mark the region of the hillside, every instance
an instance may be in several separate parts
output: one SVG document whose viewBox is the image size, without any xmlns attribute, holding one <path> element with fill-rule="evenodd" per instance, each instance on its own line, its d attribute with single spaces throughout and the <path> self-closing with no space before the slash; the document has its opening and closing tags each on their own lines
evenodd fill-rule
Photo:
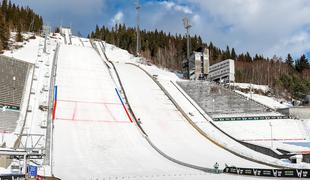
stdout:
<svg viewBox="0 0 310 180">
<path fill-rule="evenodd" d="M 37 14 L 31 9 L 28 7 L 21 7 L 13 3 L 10 2 L 12 1 L 3 0 L 0 5 L 0 54 L 3 50 L 8 49 L 9 49 L 11 43 L 10 36 L 11 38 L 10 33 L 13 32 L 17 32 L 17 36 L 14 36 L 16 41 L 20 43 L 23 39 L 23 35 L 22 37 L 21 32 L 34 32 L 38 33 L 42 29 L 43 21 L 42 17 Z"/>
<path fill-rule="evenodd" d="M 275 95 L 290 99 L 291 98 L 303 99 L 305 95 L 310 92 L 310 66 L 308 60 L 305 55 L 303 55 L 295 61 L 289 53 L 285 59 L 279 57 L 267 58 L 261 55 L 251 56 L 249 52 L 237 54 L 235 49 L 228 46 L 225 51 L 217 47 L 211 42 L 209 44 L 203 43 L 200 36 L 194 35 L 191 39 L 191 49 L 194 50 L 201 46 L 209 47 L 211 53 L 210 64 L 216 63 L 226 59 L 235 59 L 236 75 L 236 82 L 243 83 L 252 83 L 264 85 L 267 85 L 273 89 Z M 141 30 L 141 55 L 155 64 L 165 68 L 181 71 L 182 67 L 182 62 L 186 56 L 186 38 L 182 35 L 179 34 L 173 35 L 158 30 L 152 31 Z M 125 25 L 117 25 L 111 29 L 104 26 L 100 27 L 97 25 L 95 31 L 90 33 L 89 37 L 103 40 L 119 47 L 127 50 L 131 53 L 135 53 L 136 41 L 135 28 L 126 27 Z"/>
</svg>

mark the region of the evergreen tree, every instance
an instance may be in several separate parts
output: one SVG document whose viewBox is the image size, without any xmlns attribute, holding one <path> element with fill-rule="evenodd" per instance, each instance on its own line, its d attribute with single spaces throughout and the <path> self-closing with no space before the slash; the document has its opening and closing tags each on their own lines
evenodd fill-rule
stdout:
<svg viewBox="0 0 310 180">
<path fill-rule="evenodd" d="M 223 54 L 223 59 L 231 59 L 231 55 L 229 45 L 228 47 L 227 45 L 226 50 Z"/>
<path fill-rule="evenodd" d="M 19 25 L 17 29 L 16 40 L 18 42 L 22 42 L 23 41 L 23 37 L 21 33 L 21 25 Z"/>
<path fill-rule="evenodd" d="M 0 6 L 0 39 L 2 48 L 7 49 L 8 47 L 8 43 L 10 35 L 10 31 L 18 31 L 17 37 L 18 41 L 21 41 L 22 39 L 20 32 L 32 30 L 34 32 L 38 32 L 42 29 L 43 21 L 42 17 L 34 13 L 35 12 L 28 7 L 25 7 L 27 8 L 17 6 L 17 5 L 11 3 L 11 1 L 3 0 Z"/>
<path fill-rule="evenodd" d="M 252 60 L 252 57 L 250 55 L 248 51 L 245 56 L 245 60 L 249 62 L 253 61 Z"/>
<path fill-rule="evenodd" d="M 3 47 L 1 39 L 0 41 L 0 55 L 2 53 L 4 48 Z"/>
<path fill-rule="evenodd" d="M 234 60 L 237 58 L 237 55 L 234 48 L 232 48 L 231 53 L 231 59 L 235 59 Z"/>
<path fill-rule="evenodd" d="M 0 13 L 0 40 L 3 48 L 6 49 L 8 46 L 8 42 L 10 34 L 8 26 L 5 22 L 5 20 L 4 15 L 3 17 L 1 10 Z"/>
<path fill-rule="evenodd" d="M 295 65 L 296 70 L 299 72 L 301 72 L 305 69 L 309 68 L 309 62 L 305 55 L 304 54 L 299 58 L 301 59 L 296 60 Z"/>
<path fill-rule="evenodd" d="M 295 66 L 294 65 L 294 61 L 290 53 L 286 56 L 288 57 L 285 59 L 285 63 L 289 65 L 291 67 Z"/>
<path fill-rule="evenodd" d="M 55 33 L 60 33 L 60 29 L 61 28 L 57 27 L 56 26 Z"/>
<path fill-rule="evenodd" d="M 7 0 L 3 0 L 1 4 L 1 10 L 5 19 L 7 18 L 7 8 L 8 10 L 7 5 L 8 7 L 7 3 L 8 5 Z"/>
<path fill-rule="evenodd" d="M 295 97 L 300 96 L 295 92 L 306 93 L 310 90 L 310 75 L 306 74 L 310 72 L 308 60 L 303 55 L 296 63 L 296 69 L 291 68 L 288 74 L 288 64 L 294 65 L 293 64 L 291 55 L 288 56 L 285 61 L 276 56 L 270 59 L 261 55 L 257 54 L 253 57 L 248 52 L 237 54 L 234 48 L 230 49 L 228 45 L 225 50 L 216 47 L 211 41 L 208 45 L 202 42 L 201 37 L 197 36 L 192 36 L 190 40 L 192 49 L 195 50 L 199 47 L 208 47 L 210 54 L 210 63 L 211 65 L 229 58 L 237 60 L 235 62 L 236 82 L 250 82 L 260 84 L 268 85 L 274 88 L 275 92 L 283 92 L 284 88 L 291 95 Z M 155 64 L 167 68 L 178 70 L 182 70 L 182 61 L 186 58 L 187 50 L 187 42 L 186 37 L 180 34 L 174 35 L 157 30 L 151 31 L 141 30 L 141 55 Z M 89 36 L 93 38 L 100 38 L 108 43 L 116 45 L 127 50 L 131 53 L 134 53 L 136 48 L 136 33 L 135 28 L 127 27 L 125 25 L 119 24 L 118 26 L 111 29 L 107 27 L 103 26 L 102 27 L 96 26 L 95 31 L 90 33 Z"/>
</svg>

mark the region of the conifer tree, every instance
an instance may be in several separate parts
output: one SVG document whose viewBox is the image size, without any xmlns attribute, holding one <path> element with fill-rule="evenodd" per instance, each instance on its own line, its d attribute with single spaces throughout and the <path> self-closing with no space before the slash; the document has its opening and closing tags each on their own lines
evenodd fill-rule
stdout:
<svg viewBox="0 0 310 180">
<path fill-rule="evenodd" d="M 2 2 L 0 5 L 0 39 L 2 48 L 7 49 L 8 47 L 8 43 L 10 35 L 10 31 L 17 31 L 19 32 L 16 38 L 20 41 L 22 40 L 22 36 L 21 36 L 20 32 L 32 30 L 30 31 L 34 32 L 38 32 L 42 29 L 43 21 L 42 17 L 38 15 L 32 10 L 28 7 L 24 8 L 25 7 L 20 7 L 16 5 L 10 1 L 4 0 L 2 0 Z"/>
<path fill-rule="evenodd" d="M 237 55 L 234 48 L 232 48 L 231 53 L 231 59 L 235 59 L 234 60 L 237 58 Z"/>
<path fill-rule="evenodd" d="M 305 69 L 309 68 L 309 62 L 305 55 L 304 54 L 299 58 L 301 59 L 298 59 L 295 63 L 295 67 L 298 72 L 301 72 Z"/>
<path fill-rule="evenodd" d="M 18 25 L 16 37 L 16 41 L 18 42 L 22 42 L 23 41 L 23 37 L 21 33 L 21 25 Z"/>
<path fill-rule="evenodd" d="M 5 19 L 1 11 L 0 12 L 0 39 L 2 43 L 2 46 L 5 50 L 8 46 L 8 42 L 10 34 L 8 26 L 6 22 L 5 23 Z"/>
<path fill-rule="evenodd" d="M 289 65 L 291 67 L 295 66 L 294 65 L 294 61 L 290 53 L 286 56 L 288 57 L 285 59 L 285 63 Z"/>
</svg>

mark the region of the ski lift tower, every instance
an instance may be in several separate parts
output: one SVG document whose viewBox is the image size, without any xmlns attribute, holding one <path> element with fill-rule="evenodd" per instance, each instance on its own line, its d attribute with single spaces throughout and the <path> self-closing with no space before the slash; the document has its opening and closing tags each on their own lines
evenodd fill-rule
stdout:
<svg viewBox="0 0 310 180">
<path fill-rule="evenodd" d="M 186 29 L 187 45 L 187 62 L 188 66 L 187 67 L 187 73 L 189 79 L 190 77 L 190 64 L 189 66 L 190 62 L 190 29 L 192 26 L 190 23 L 189 19 L 187 18 L 189 17 L 187 17 L 183 18 L 183 20 L 184 28 Z"/>
<path fill-rule="evenodd" d="M 141 43 L 140 32 L 140 10 L 141 8 L 139 0 L 136 0 L 136 12 L 137 16 L 136 19 L 137 17 L 136 22 L 137 20 L 136 24 L 137 22 L 136 29 L 137 38 L 136 51 L 136 56 L 139 56 L 140 54 Z"/>
</svg>

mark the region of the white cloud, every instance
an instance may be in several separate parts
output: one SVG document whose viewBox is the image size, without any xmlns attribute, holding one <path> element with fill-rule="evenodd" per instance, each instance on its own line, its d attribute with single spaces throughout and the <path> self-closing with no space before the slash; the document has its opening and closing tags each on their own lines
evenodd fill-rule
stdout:
<svg viewBox="0 0 310 180">
<path fill-rule="evenodd" d="M 196 14 L 192 17 L 192 21 L 194 25 L 198 24 L 197 25 L 201 23 L 201 19 L 200 15 Z"/>
<path fill-rule="evenodd" d="M 120 24 L 124 23 L 123 22 L 124 15 L 122 11 L 118 11 L 120 12 L 117 12 L 111 20 L 111 25 Z"/>
<path fill-rule="evenodd" d="M 80 16 L 84 15 L 91 15 L 100 13 L 102 9 L 104 6 L 106 0 L 93 0 L 89 1 L 81 0 L 27 0 L 29 1 L 21 0 L 12 0 L 12 2 L 17 3 L 21 5 L 28 5 L 33 8 L 38 9 L 44 13 L 46 12 L 44 11 L 60 13 L 66 12 L 69 14 Z"/>
<path fill-rule="evenodd" d="M 289 50 L 292 52 L 294 52 L 295 56 L 296 56 L 307 53 L 310 49 L 310 34 L 304 31 L 302 31 L 294 35 L 288 39 L 284 39 L 275 44 L 275 46 L 270 48 L 271 53 L 272 52 L 275 52 L 275 54 L 283 54 L 290 53 L 286 51 Z"/>
<path fill-rule="evenodd" d="M 306 0 L 219 0 L 186 0 L 187 2 L 195 5 L 198 9 L 197 13 L 200 15 L 200 24 L 196 22 L 197 25 L 192 28 L 198 33 L 201 33 L 205 40 L 210 41 L 210 40 L 223 47 L 227 44 L 233 46 L 241 51 L 250 51 L 252 54 L 257 53 L 263 54 L 270 56 L 277 54 L 284 57 L 289 52 L 296 56 L 309 51 L 310 47 L 309 31 L 304 28 L 310 24 L 310 1 Z M 193 19 L 197 21 L 197 17 Z"/>
<path fill-rule="evenodd" d="M 159 3 L 161 4 L 168 10 L 173 10 L 187 14 L 193 14 L 192 10 L 188 7 L 183 5 L 180 5 L 174 2 L 170 1 L 163 1 Z"/>
<path fill-rule="evenodd" d="M 310 27 L 310 0 L 167 0 L 159 1 L 143 1 L 141 11 L 141 27 L 148 29 L 157 29 L 173 33 L 184 33 L 182 19 L 186 14 L 191 20 L 193 25 L 191 32 L 201 36 L 207 42 L 211 41 L 215 44 L 223 48 L 227 45 L 234 47 L 239 53 L 248 51 L 252 54 L 258 53 L 270 56 L 276 54 L 284 57 L 287 53 L 291 53 L 296 57 L 303 53 L 310 52 Z M 44 16 L 45 20 L 57 23 L 61 21 L 65 24 L 71 24 L 80 30 L 85 32 L 91 30 L 97 24 L 104 24 L 107 22 L 112 25 L 118 22 L 125 23 L 130 26 L 135 26 L 135 20 L 134 1 L 122 0 L 94 0 L 90 1 L 80 0 L 27 0 L 12 0 L 21 4 L 26 4 L 39 10 L 38 12 Z M 122 10 L 115 14 L 117 10 Z"/>
</svg>

